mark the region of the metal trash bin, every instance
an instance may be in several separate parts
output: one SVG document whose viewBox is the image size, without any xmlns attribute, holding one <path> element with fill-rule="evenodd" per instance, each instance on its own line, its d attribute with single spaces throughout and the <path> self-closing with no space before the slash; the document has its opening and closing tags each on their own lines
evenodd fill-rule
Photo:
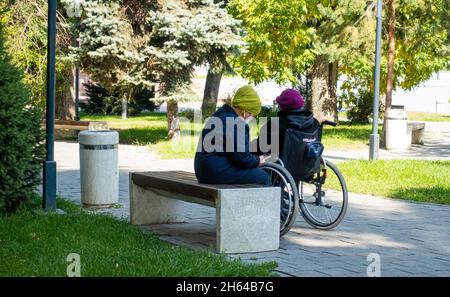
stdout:
<svg viewBox="0 0 450 297">
<path fill-rule="evenodd" d="M 109 207 L 119 202 L 119 181 L 118 158 L 118 152 L 119 134 L 115 131 L 81 131 L 79 135 L 80 176 L 81 188 L 81 200 L 83 207 Z"/>
<path fill-rule="evenodd" d="M 399 105 L 393 105 L 390 110 L 385 111 L 386 122 L 386 126 L 385 131 L 386 135 L 386 149 L 390 150 L 397 149 L 408 149 L 411 145 L 411 138 L 408 139 L 408 129 L 407 114 L 403 106 Z"/>
</svg>

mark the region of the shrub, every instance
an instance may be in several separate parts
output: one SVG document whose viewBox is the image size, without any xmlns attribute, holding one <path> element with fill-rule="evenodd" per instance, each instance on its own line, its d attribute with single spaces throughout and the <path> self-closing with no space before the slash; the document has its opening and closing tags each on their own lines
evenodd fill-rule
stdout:
<svg viewBox="0 0 450 297">
<path fill-rule="evenodd" d="M 191 108 L 188 108 L 183 111 L 179 112 L 178 115 L 179 117 L 183 117 L 187 118 L 190 122 L 193 122 L 195 117 L 195 110 Z"/>
<path fill-rule="evenodd" d="M 23 74 L 11 62 L 11 58 L 5 47 L 5 38 L 3 34 L 3 26 L 0 22 L 0 141 L 0 213 L 10 213 L 16 211 L 20 205 L 32 198 L 40 181 L 40 172 L 44 154 L 43 140 L 44 136 L 41 125 L 41 112 L 31 104 L 30 94 L 23 83 Z"/>
<path fill-rule="evenodd" d="M 262 105 L 260 115 L 259 113 L 258 118 L 264 118 L 264 117 L 268 118 L 269 121 L 271 117 L 277 117 L 277 113 L 279 112 L 272 107 L 267 106 L 263 106 Z"/>
<path fill-rule="evenodd" d="M 122 98 L 119 97 L 119 93 L 114 91 L 110 91 L 98 84 L 92 83 L 87 83 L 85 86 L 87 95 L 89 99 L 88 102 L 82 105 L 83 110 L 88 113 L 108 115 L 113 114 L 121 114 Z M 141 91 L 134 93 L 128 105 L 128 114 L 133 115 L 139 114 L 142 111 L 154 111 L 159 104 L 153 100 L 151 100 L 154 96 L 153 92 L 149 90 L 141 90 Z"/>
<path fill-rule="evenodd" d="M 357 92 L 356 94 L 352 93 L 348 93 L 348 98 L 352 105 L 347 113 L 347 118 L 353 123 L 360 123 L 364 124 L 369 123 L 369 119 L 373 113 L 373 97 L 371 92 Z"/>
<path fill-rule="evenodd" d="M 84 111 L 88 113 L 99 114 L 110 114 L 115 113 L 114 109 L 118 108 L 120 113 L 121 106 L 119 102 L 114 102 L 119 100 L 115 98 L 108 90 L 97 84 L 93 83 L 84 84 L 86 90 L 86 94 L 88 98 L 88 102 L 81 104 Z"/>
<path fill-rule="evenodd" d="M 342 95 L 338 99 L 340 106 L 348 108 L 347 117 L 352 123 L 367 124 L 373 116 L 373 91 L 369 87 L 371 83 L 369 80 L 356 77 L 346 77 L 341 87 Z M 380 99 L 379 106 L 379 117 L 383 117 L 384 106 Z"/>
</svg>

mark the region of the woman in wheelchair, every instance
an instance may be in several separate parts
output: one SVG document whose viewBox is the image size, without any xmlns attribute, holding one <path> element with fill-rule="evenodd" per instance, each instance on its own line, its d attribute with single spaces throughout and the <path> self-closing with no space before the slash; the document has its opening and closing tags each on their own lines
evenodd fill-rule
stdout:
<svg viewBox="0 0 450 297">
<path fill-rule="evenodd" d="M 294 89 L 286 89 L 275 99 L 279 107 L 279 111 L 277 116 L 279 120 L 278 125 L 279 125 L 278 129 L 275 128 L 278 134 L 278 143 L 272 143 L 272 140 L 277 138 L 272 136 L 272 121 L 269 120 L 266 125 L 261 128 L 259 137 L 257 140 L 257 155 L 269 155 L 274 153 L 278 156 L 283 152 L 286 132 L 289 127 L 296 127 L 306 132 L 310 131 L 313 132 L 317 127 L 317 122 L 310 111 L 304 107 L 305 102 L 303 97 L 300 92 Z M 261 149 L 261 145 L 262 141 L 267 142 L 267 147 L 274 148 L 277 146 L 274 152 Z"/>
<path fill-rule="evenodd" d="M 325 230 L 331 229 L 338 225 L 345 215 L 348 202 L 348 195 L 345 181 L 342 175 L 334 164 L 326 160 L 322 155 L 324 147 L 321 141 L 323 125 L 336 125 L 336 123 L 325 121 L 321 124 L 314 118 L 312 113 L 304 107 L 304 99 L 298 90 L 286 89 L 276 99 L 279 109 L 277 121 L 270 121 L 262 127 L 256 145 L 258 155 L 271 154 L 277 161 L 281 161 L 281 165 L 268 162 L 260 167 L 269 173 L 272 185 L 281 187 L 280 228 L 280 235 L 287 233 L 294 223 L 296 218 L 297 210 L 300 209 L 305 220 L 313 227 Z M 266 151 L 262 150 L 263 144 Z M 278 123 L 278 127 L 274 126 Z M 251 144 L 255 147 L 255 143 Z"/>
</svg>

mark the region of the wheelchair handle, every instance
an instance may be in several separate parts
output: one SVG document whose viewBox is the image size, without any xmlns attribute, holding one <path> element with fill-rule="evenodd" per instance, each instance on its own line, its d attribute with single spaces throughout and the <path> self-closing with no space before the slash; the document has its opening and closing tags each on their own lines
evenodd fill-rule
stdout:
<svg viewBox="0 0 450 297">
<path fill-rule="evenodd" d="M 325 120 L 326 121 L 322 122 L 321 127 L 323 127 L 325 125 L 329 125 L 335 127 L 337 126 L 337 123 L 331 121 Z"/>
</svg>

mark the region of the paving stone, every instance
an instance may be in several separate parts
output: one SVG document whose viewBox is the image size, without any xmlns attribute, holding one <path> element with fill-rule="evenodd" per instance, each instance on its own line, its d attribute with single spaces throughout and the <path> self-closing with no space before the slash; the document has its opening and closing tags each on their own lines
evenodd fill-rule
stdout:
<svg viewBox="0 0 450 297">
<path fill-rule="evenodd" d="M 244 262 L 255 263 L 274 261 L 278 263 L 277 272 L 282 276 L 367 276 L 367 256 L 372 253 L 380 254 L 381 276 L 450 276 L 450 210 L 449 206 L 410 202 L 402 200 L 389 199 L 350 193 L 348 214 L 336 229 L 328 231 L 317 230 L 309 226 L 299 215 L 291 231 L 280 240 L 280 248 L 276 252 L 231 255 L 232 260 L 240 257 Z M 185 203 L 185 223 L 172 225 L 164 224 L 145 227 L 146 230 L 159 235 L 162 240 L 196 249 L 212 250 L 211 239 L 215 240 L 215 209 L 194 204 Z M 102 213 L 106 212 L 118 218 L 129 219 L 128 175 L 130 171 L 186 170 L 193 171 L 193 160 L 160 160 L 144 147 L 120 145 L 119 150 L 119 187 L 119 203 L 122 208 L 115 209 L 97 210 Z M 80 204 L 78 144 L 68 142 L 56 142 L 55 150 L 58 167 L 58 195 Z M 426 149 L 414 147 L 413 151 L 400 155 L 396 153 L 382 151 L 381 156 L 387 158 L 412 158 L 424 153 Z M 449 159 L 450 137 L 445 135 L 447 143 L 439 157 L 437 153 L 430 153 L 434 158 Z M 358 156 L 358 152 L 338 152 L 354 158 Z M 359 157 L 364 158 L 369 154 L 365 151 Z"/>
</svg>

